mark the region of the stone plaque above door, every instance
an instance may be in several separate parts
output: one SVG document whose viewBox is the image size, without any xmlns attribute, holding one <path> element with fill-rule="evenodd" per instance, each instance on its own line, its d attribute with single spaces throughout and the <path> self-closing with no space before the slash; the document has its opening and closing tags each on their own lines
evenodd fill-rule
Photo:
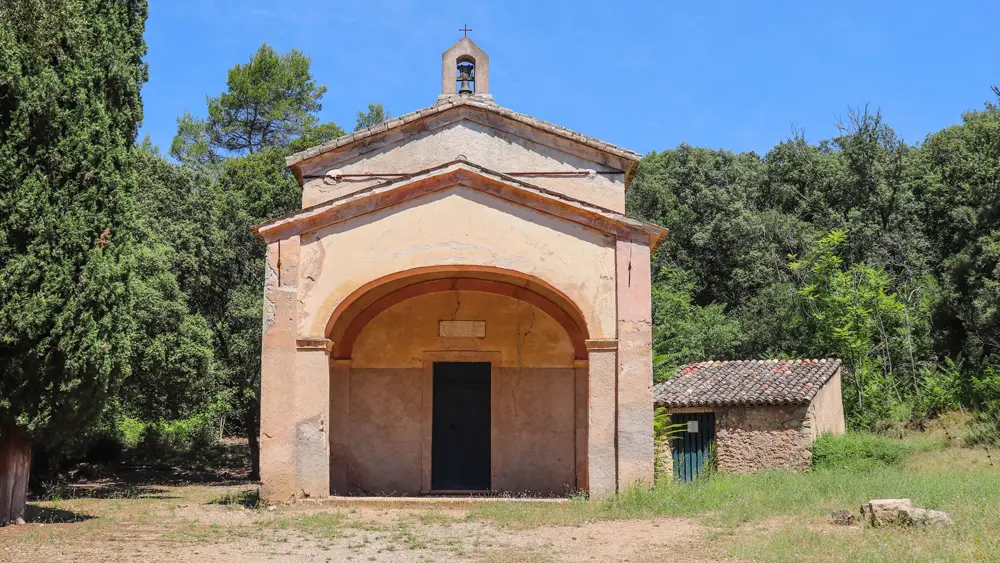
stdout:
<svg viewBox="0 0 1000 563">
<path fill-rule="evenodd" d="M 460 337 L 485 338 L 486 334 L 486 322 L 481 320 L 441 320 L 439 323 L 439 336 L 444 337 Z"/>
</svg>

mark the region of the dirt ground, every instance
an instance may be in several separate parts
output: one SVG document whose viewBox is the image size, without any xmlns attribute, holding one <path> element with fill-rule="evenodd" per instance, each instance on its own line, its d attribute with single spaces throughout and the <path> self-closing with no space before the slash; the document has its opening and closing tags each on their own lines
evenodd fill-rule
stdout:
<svg viewBox="0 0 1000 563">
<path fill-rule="evenodd" d="M 61 491 L 63 499 L 30 503 L 27 524 L 0 528 L 0 561 L 36 562 L 77 561 L 160 561 L 174 563 L 213 561 L 333 561 L 505 561 L 544 562 L 555 561 L 704 561 L 708 532 L 695 520 L 676 518 L 605 521 L 565 526 L 513 526 L 467 516 L 469 508 L 448 503 L 414 506 L 369 501 L 332 506 L 300 505 L 270 510 L 247 508 L 253 485 L 223 481 L 206 482 L 198 476 L 155 473 L 74 485 Z"/>
</svg>

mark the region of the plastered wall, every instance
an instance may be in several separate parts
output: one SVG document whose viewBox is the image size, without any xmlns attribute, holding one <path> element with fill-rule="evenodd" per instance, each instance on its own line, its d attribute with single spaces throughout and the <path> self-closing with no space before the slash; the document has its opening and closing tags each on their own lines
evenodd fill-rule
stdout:
<svg viewBox="0 0 1000 563">
<path fill-rule="evenodd" d="M 398 272 L 421 267 L 449 265 L 494 267 L 523 273 L 541 280 L 560 290 L 581 310 L 591 338 L 616 338 L 615 239 L 596 230 L 461 186 L 457 186 L 310 232 L 302 236 L 298 315 L 299 335 L 324 338 L 327 322 L 339 304 L 363 285 Z"/>
<path fill-rule="evenodd" d="M 846 425 L 843 404 L 841 370 L 838 370 L 828 382 L 819 390 L 810 405 L 810 416 L 813 421 L 811 428 L 814 438 L 826 432 L 830 432 L 836 435 L 843 435 L 846 430 Z"/>
<path fill-rule="evenodd" d="M 541 138 L 530 131 L 518 131 L 516 126 L 504 123 L 508 131 L 489 124 L 496 116 L 467 110 L 457 110 L 436 118 L 410 136 L 395 132 L 377 148 L 364 147 L 329 156 L 306 169 L 308 176 L 332 176 L 338 174 L 410 174 L 448 162 L 463 159 L 500 173 L 523 172 L 566 172 L 582 170 L 607 171 L 618 170 L 613 165 L 598 163 L 599 155 L 595 154 L 589 158 L 540 143 Z M 624 174 L 593 174 L 576 176 L 522 176 L 522 180 L 540 187 L 614 211 L 624 213 Z M 362 190 L 390 179 L 366 177 L 343 178 L 339 181 L 315 177 L 305 180 L 303 187 L 303 208 Z"/>
</svg>

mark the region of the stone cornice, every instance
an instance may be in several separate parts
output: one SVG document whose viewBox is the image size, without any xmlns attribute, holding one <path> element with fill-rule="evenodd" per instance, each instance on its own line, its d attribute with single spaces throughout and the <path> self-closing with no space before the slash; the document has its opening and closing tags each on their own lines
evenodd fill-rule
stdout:
<svg viewBox="0 0 1000 563">
<path fill-rule="evenodd" d="M 393 180 L 280 217 L 253 227 L 254 232 L 266 241 L 278 240 L 317 229 L 391 206 L 444 189 L 458 185 L 470 188 L 623 238 L 633 240 L 648 237 L 651 248 L 655 249 L 668 232 L 667 228 L 629 218 L 623 214 L 547 190 L 467 161 L 453 161 L 407 176 Z"/>
</svg>

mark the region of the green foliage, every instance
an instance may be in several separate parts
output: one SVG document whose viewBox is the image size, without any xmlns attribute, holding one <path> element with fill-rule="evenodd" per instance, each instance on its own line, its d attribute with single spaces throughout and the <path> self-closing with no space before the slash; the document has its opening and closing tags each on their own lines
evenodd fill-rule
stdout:
<svg viewBox="0 0 1000 563">
<path fill-rule="evenodd" d="M 357 116 L 356 125 L 354 131 L 358 131 L 363 129 L 372 127 L 389 119 L 391 116 L 390 112 L 384 109 L 382 103 L 368 103 L 368 112 L 358 111 Z"/>
<path fill-rule="evenodd" d="M 306 129 L 301 136 L 291 141 L 288 145 L 288 149 L 290 153 L 300 152 L 338 138 L 344 135 L 344 131 L 333 122 L 329 122 Z"/>
<path fill-rule="evenodd" d="M 893 467 L 900 466 L 913 449 L 908 445 L 896 440 L 872 434 L 862 433 L 849 433 L 843 436 L 836 436 L 830 433 L 824 433 L 813 443 L 812 464 L 815 469 L 845 469 L 855 472 L 868 471 L 878 467 Z"/>
<path fill-rule="evenodd" d="M 183 116 L 177 118 L 178 130 L 170 148 L 170 155 L 183 165 L 195 170 L 211 171 L 220 164 L 222 159 L 213 148 L 210 129 L 206 121 L 193 116 L 186 110 Z"/>
<path fill-rule="evenodd" d="M 738 322 L 726 317 L 723 305 L 715 303 L 702 307 L 692 303 L 693 281 L 689 280 L 683 271 L 673 267 L 667 267 L 661 271 L 652 291 L 652 302 L 654 321 L 654 380 L 659 381 L 667 378 L 676 367 L 695 361 L 706 359 L 725 359 L 733 357 L 743 336 Z"/>
<path fill-rule="evenodd" d="M 130 370 L 131 299 L 130 276 L 137 266 L 131 238 L 132 204 L 137 181 L 133 146 L 142 113 L 140 89 L 147 77 L 143 36 L 147 10 L 145 0 L 109 2 L 93 0 L 11 0 L 0 4 L 0 186 L 0 302 L 0 424 L 16 424 L 37 442 L 52 444 L 81 431 L 99 415 L 108 396 Z"/>
<path fill-rule="evenodd" d="M 934 417 L 960 408 L 961 385 L 961 373 L 953 361 L 947 359 L 944 365 L 934 365 L 924 369 L 919 392 L 914 405 L 919 416 L 923 418 Z"/>
<path fill-rule="evenodd" d="M 672 231 L 653 258 L 657 378 L 663 378 L 675 364 L 726 357 L 782 357 L 837 356 L 845 360 L 845 398 L 852 427 L 873 429 L 934 414 L 958 405 L 979 408 L 973 379 L 994 363 L 994 348 L 1000 341 L 1000 303 L 994 303 L 1000 277 L 1000 246 L 995 177 L 1000 166 L 1000 111 L 991 103 L 983 111 L 966 113 L 964 123 L 930 136 L 922 148 L 904 144 L 884 122 L 879 111 L 850 111 L 836 138 L 811 145 L 798 132 L 762 157 L 686 146 L 649 155 L 640 163 L 626 201 L 629 214 L 668 226 Z"/>
<path fill-rule="evenodd" d="M 791 262 L 788 267 L 802 278 L 799 293 L 803 299 L 805 326 L 811 355 L 830 356 L 843 358 L 847 369 L 847 415 L 853 426 L 859 428 L 874 428 L 879 422 L 888 420 L 893 403 L 916 394 L 917 366 L 912 362 L 907 366 L 903 353 L 912 343 L 914 336 L 907 319 L 919 318 L 921 311 L 910 312 L 892 290 L 892 279 L 886 272 L 861 262 L 846 267 L 837 252 L 846 240 L 845 232 L 835 231 L 818 240 L 802 259 Z"/>
<path fill-rule="evenodd" d="M 204 407 L 202 411 L 185 418 L 148 420 L 122 413 L 120 408 L 109 410 L 95 435 L 91 438 L 86 456 L 88 460 L 101 462 L 116 461 L 139 465 L 160 464 L 173 464 L 191 466 L 202 465 L 214 457 L 222 430 L 223 421 L 232 412 L 229 403 L 220 397 Z"/>
<path fill-rule="evenodd" d="M 309 72 L 309 58 L 294 50 L 281 55 L 264 44 L 247 63 L 230 68 L 227 91 L 208 100 L 208 119 L 202 120 L 186 114 L 178 120 L 178 133 L 170 152 L 181 164 L 179 168 L 162 162 L 149 164 L 151 169 L 162 171 L 163 186 L 170 186 L 178 200 L 173 212 L 160 210 L 174 227 L 167 245 L 175 251 L 165 259 L 186 300 L 186 314 L 180 299 L 174 302 L 176 317 L 190 325 L 187 350 L 168 381 L 188 381 L 187 393 L 201 399 L 223 391 L 251 442 L 252 475 L 256 475 L 259 407 L 261 320 L 265 246 L 250 230 L 255 225 L 301 208 L 301 188 L 284 163 L 285 156 L 344 135 L 335 123 L 316 124 L 321 98 L 327 88 L 317 85 Z M 195 367 L 200 356 L 204 327 L 210 335 L 212 360 Z M 190 418 L 198 410 L 186 405 L 169 413 Z M 159 414 L 144 407 L 142 413 Z M 182 335 L 180 323 L 174 333 Z"/>
<path fill-rule="evenodd" d="M 238 154 L 248 153 L 253 154 L 267 147 L 285 146 L 294 138 L 300 136 L 316 123 L 316 114 L 321 108 L 320 100 L 326 91 L 326 87 L 317 85 L 310 74 L 310 59 L 294 49 L 282 55 L 264 43 L 245 65 L 237 64 L 229 70 L 226 91 L 208 99 L 208 118 L 206 124 L 211 144 Z"/>
<path fill-rule="evenodd" d="M 206 318 L 194 309 L 197 296 L 206 290 L 205 267 L 202 262 L 207 250 L 203 234 L 204 225 L 210 221 L 210 210 L 204 208 L 205 200 L 193 176 L 182 168 L 166 162 L 146 145 L 137 155 L 144 179 L 137 193 L 136 230 L 137 266 L 132 280 L 134 332 L 133 336 L 132 375 L 123 381 L 118 401 L 125 411 L 148 420 L 174 419 L 194 414 L 220 391 L 212 331 Z"/>
<path fill-rule="evenodd" d="M 671 423 L 670 416 L 663 407 L 658 407 L 654 409 L 654 435 L 657 440 L 670 440 L 676 437 L 686 430 L 687 425 L 683 423 Z"/>
</svg>

